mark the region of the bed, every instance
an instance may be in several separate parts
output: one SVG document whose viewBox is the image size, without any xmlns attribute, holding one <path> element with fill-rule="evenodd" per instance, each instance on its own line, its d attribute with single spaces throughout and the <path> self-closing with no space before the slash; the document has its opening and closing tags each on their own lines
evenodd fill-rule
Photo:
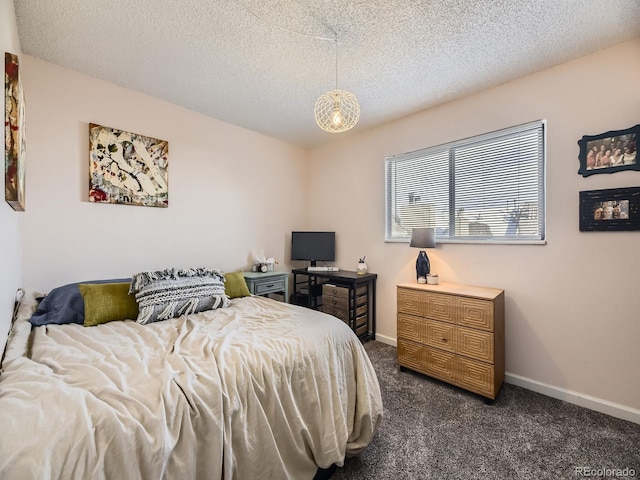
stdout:
<svg viewBox="0 0 640 480">
<path fill-rule="evenodd" d="M 346 456 L 356 455 L 370 444 L 382 419 L 382 403 L 377 377 L 360 341 L 345 323 L 324 313 L 256 296 L 233 297 L 226 306 L 145 324 L 132 320 L 112 321 L 89 327 L 75 323 L 34 327 L 29 321 L 38 304 L 39 293 L 25 290 L 9 336 L 0 379 L 0 478 L 137 479 L 313 479 L 319 470 L 342 465 Z"/>
</svg>

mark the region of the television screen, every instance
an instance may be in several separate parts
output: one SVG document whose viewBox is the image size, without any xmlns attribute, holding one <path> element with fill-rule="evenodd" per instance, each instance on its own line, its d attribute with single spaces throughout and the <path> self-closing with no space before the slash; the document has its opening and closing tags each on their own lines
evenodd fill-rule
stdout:
<svg viewBox="0 0 640 480">
<path fill-rule="evenodd" d="M 291 260 L 301 260 L 310 261 L 313 267 L 316 261 L 335 261 L 335 232 L 322 232 L 300 231 L 293 231 L 291 238 Z"/>
</svg>

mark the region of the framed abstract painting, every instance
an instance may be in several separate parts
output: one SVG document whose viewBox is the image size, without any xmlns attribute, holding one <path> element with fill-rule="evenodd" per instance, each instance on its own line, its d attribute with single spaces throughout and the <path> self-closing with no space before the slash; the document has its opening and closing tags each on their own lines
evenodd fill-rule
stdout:
<svg viewBox="0 0 640 480">
<path fill-rule="evenodd" d="M 168 207 L 168 141 L 90 123 L 89 127 L 90 151 L 89 182 L 89 201 L 97 203 L 109 203 L 142 206 Z"/>
<path fill-rule="evenodd" d="M 25 127 L 25 104 L 19 70 L 19 63 L 17 55 L 5 52 L 5 200 L 15 211 L 25 211 L 25 172 L 26 168 Z"/>
</svg>

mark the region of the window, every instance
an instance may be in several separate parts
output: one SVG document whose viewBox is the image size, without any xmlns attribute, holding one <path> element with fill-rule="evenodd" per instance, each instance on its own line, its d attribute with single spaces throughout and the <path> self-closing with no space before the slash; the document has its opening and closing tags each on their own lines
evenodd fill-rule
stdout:
<svg viewBox="0 0 640 480">
<path fill-rule="evenodd" d="M 490 243 L 494 242 L 535 243 L 545 239 L 544 171 L 544 120 L 523 125 L 413 152 L 391 156 L 385 159 L 386 179 L 386 241 L 408 241 L 413 227 L 434 227 L 438 242 Z"/>
</svg>

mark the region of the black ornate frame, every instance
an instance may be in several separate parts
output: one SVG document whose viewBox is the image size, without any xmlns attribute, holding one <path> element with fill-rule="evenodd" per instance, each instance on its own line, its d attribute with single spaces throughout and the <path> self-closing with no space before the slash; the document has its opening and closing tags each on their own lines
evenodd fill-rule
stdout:
<svg viewBox="0 0 640 480">
<path fill-rule="evenodd" d="M 622 188 L 586 191 L 579 192 L 580 202 L 580 210 L 579 225 L 580 231 L 633 231 L 640 230 L 640 187 L 631 187 L 629 188 Z"/>
<path fill-rule="evenodd" d="M 630 128 L 622 130 L 613 130 L 597 135 L 585 135 L 578 142 L 580 149 L 579 156 L 580 166 L 578 173 L 586 177 L 594 174 L 605 173 L 613 173 L 625 170 L 640 170 L 640 159 L 637 154 L 637 141 L 640 137 L 640 123 Z M 612 166 L 599 166 L 591 164 L 593 162 L 588 160 L 588 154 L 595 146 L 598 150 L 604 145 L 606 149 L 608 144 L 612 144 L 616 145 L 621 144 L 623 149 L 622 154 L 626 153 L 624 149 L 627 145 L 632 147 L 635 153 L 635 157 L 632 163 L 628 163 Z"/>
</svg>

